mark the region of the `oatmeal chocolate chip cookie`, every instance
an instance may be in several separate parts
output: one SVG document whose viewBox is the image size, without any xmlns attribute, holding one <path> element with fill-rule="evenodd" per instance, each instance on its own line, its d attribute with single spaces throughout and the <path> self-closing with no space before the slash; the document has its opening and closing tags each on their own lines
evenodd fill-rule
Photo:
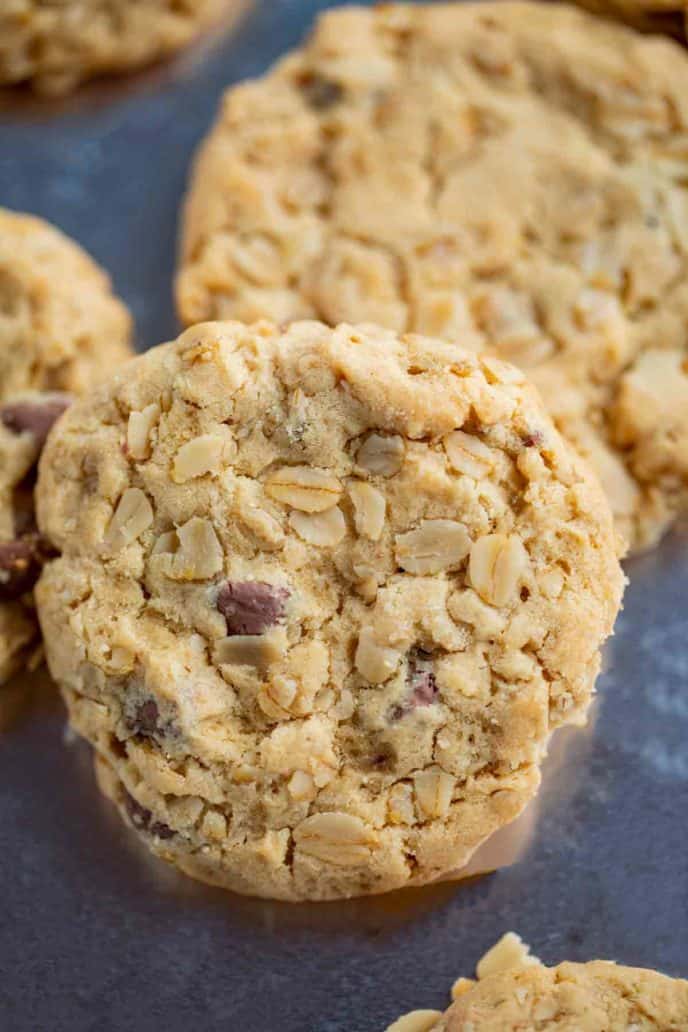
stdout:
<svg viewBox="0 0 688 1032">
<path fill-rule="evenodd" d="M 285 59 L 264 79 L 232 88 L 226 95 L 218 121 L 198 157 L 187 203 L 177 295 L 181 317 L 188 323 L 207 318 L 369 320 L 396 329 L 474 342 L 521 366 L 541 389 L 559 428 L 597 466 L 622 534 L 637 548 L 654 542 L 688 500 L 688 58 L 672 40 L 649 38 L 564 5 L 490 2 L 343 9 L 325 14 L 305 48 Z"/>
<path fill-rule="evenodd" d="M 49 550 L 36 527 L 33 509 L 33 488 L 38 458 L 51 426 L 66 408 L 73 394 L 81 394 L 118 362 L 129 356 L 130 318 L 124 306 L 112 295 L 107 277 L 77 245 L 41 220 L 0 209 L 0 685 L 13 674 L 36 644 L 37 630 L 30 592 Z"/>
<path fill-rule="evenodd" d="M 0 12 L 0 86 L 28 82 L 38 93 L 61 94 L 71 91 L 84 80 L 103 74 L 119 73 L 150 64 L 181 48 L 220 18 L 237 0 L 85 0 L 61 0 L 57 3 L 40 0 L 3 0 Z"/>
<path fill-rule="evenodd" d="M 46 566 L 36 591 L 49 665 L 66 698 L 73 726 L 98 750 L 101 785 L 155 852 L 197 877 L 245 893 L 290 900 L 339 898 L 427 882 L 463 865 L 482 841 L 517 815 L 535 792 L 549 731 L 584 717 L 599 664 L 599 646 L 611 630 L 623 590 L 611 515 L 595 477 L 555 430 L 535 392 L 515 368 L 448 343 L 376 328 L 303 322 L 282 333 L 270 324 L 203 324 L 128 364 L 118 377 L 67 411 L 43 452 L 38 489 L 39 527 L 61 556 Z"/>
<path fill-rule="evenodd" d="M 608 961 L 593 961 L 585 964 L 565 962 L 549 969 L 530 955 L 528 949 L 514 933 L 507 933 L 477 964 L 477 981 L 460 977 L 452 989 L 454 1004 L 444 1015 L 436 1011 L 414 1011 L 395 1022 L 386 1032 L 516 1032 L 520 1030 L 539 1030 L 545 1032 L 682 1032 L 688 1027 L 688 981 L 673 979 L 652 970 L 624 967 Z"/>
</svg>

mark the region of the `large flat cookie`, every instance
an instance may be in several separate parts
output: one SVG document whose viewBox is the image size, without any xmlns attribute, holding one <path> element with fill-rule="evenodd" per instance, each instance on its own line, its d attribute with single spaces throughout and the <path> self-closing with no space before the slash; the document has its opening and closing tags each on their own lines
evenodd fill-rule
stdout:
<svg viewBox="0 0 688 1032">
<path fill-rule="evenodd" d="M 0 6 L 0 86 L 28 82 L 38 93 L 61 94 L 73 90 L 82 81 L 99 75 L 123 72 L 149 64 L 181 48 L 216 20 L 229 8 L 232 0 L 128 0 L 60 0 L 56 3 L 43 0 L 4 0 Z"/>
<path fill-rule="evenodd" d="M 98 751 L 102 786 L 154 851 L 191 874 L 239 892 L 292 900 L 338 898 L 421 884 L 464 865 L 481 842 L 517 815 L 536 791 L 549 732 L 584 717 L 599 666 L 599 646 L 611 630 L 623 590 L 611 515 L 595 477 L 555 430 L 536 393 L 516 368 L 448 343 L 376 329 L 306 322 L 281 332 L 269 324 L 205 324 L 127 364 L 116 378 L 70 408 L 47 442 L 38 485 L 38 525 L 61 557 L 47 565 L 36 591 L 50 671 L 63 688 L 73 725 Z"/>
<path fill-rule="evenodd" d="M 228 91 L 219 117 L 198 158 L 186 207 L 177 299 L 185 322 L 220 317 L 374 321 L 400 331 L 418 331 L 493 349 L 521 366 L 536 382 L 561 430 L 597 466 L 621 531 L 635 548 L 654 543 L 688 499 L 688 55 L 670 40 L 652 38 L 561 5 L 507 2 L 342 9 L 325 15 L 302 50 L 288 57 L 263 79 Z"/>
<path fill-rule="evenodd" d="M 107 276 L 77 245 L 55 229 L 37 218 L 0 209 L 0 685 L 13 674 L 36 644 L 37 630 L 30 591 L 47 554 L 47 546 L 38 533 L 33 513 L 33 489 L 38 458 L 52 424 L 66 408 L 72 396 L 87 392 L 96 381 L 130 354 L 131 319 L 123 304 L 113 296 Z"/>
<path fill-rule="evenodd" d="M 549 969 L 532 956 L 517 935 L 508 932 L 478 963 L 476 981 L 460 978 L 453 988 L 454 1004 L 445 1014 L 430 1010 L 410 1012 L 389 1027 L 388 1032 L 542 1032 L 681 1032 L 688 1028 L 688 981 L 673 979 L 652 970 L 626 967 L 607 961 L 593 961 L 585 964 L 565 962 Z"/>
</svg>

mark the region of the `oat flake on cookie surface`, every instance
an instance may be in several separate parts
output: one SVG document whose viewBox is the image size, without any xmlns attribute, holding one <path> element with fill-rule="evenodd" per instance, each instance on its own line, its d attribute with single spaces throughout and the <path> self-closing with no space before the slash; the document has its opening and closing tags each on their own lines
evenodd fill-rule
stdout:
<svg viewBox="0 0 688 1032">
<path fill-rule="evenodd" d="M 688 981 L 672 978 L 652 970 L 627 967 L 608 961 L 581 963 L 564 962 L 550 969 L 530 954 L 529 949 L 514 932 L 508 932 L 481 958 L 477 966 L 477 980 L 458 978 L 452 990 L 453 1005 L 445 1014 L 429 1010 L 410 1012 L 390 1026 L 386 1032 L 683 1032 L 688 1026 Z"/>
<path fill-rule="evenodd" d="M 49 664 L 66 697 L 73 726 L 96 747 L 101 785 L 155 852 L 199 878 L 245 893 L 292 900 L 346 897 L 427 882 L 463 865 L 486 836 L 515 817 L 535 792 L 550 730 L 584 718 L 599 665 L 599 646 L 611 630 L 623 588 L 611 515 L 595 477 L 555 430 L 538 397 L 516 368 L 449 343 L 368 327 L 301 322 L 283 332 L 268 324 L 203 324 L 128 364 L 114 380 L 71 408 L 51 437 L 41 462 L 37 505 L 41 529 L 61 556 L 47 566 L 36 591 Z"/>
<path fill-rule="evenodd" d="M 38 632 L 30 593 L 47 553 L 47 544 L 38 534 L 33 512 L 33 492 L 37 461 L 51 426 L 68 405 L 72 395 L 83 393 L 118 363 L 130 356 L 131 319 L 125 307 L 112 293 L 108 277 L 79 246 L 43 220 L 0 208 L 0 685 L 4 684 L 36 650 Z"/>
<path fill-rule="evenodd" d="M 285 58 L 265 78 L 230 89 L 196 163 L 187 203 L 177 292 L 180 314 L 187 323 L 209 318 L 357 320 L 453 339 L 492 349 L 524 369 L 540 389 L 560 429 L 597 467 L 622 533 L 635 549 L 655 542 L 688 500 L 688 55 L 671 40 L 649 37 L 565 5 L 488 2 L 342 9 L 324 14 L 303 49 Z"/>
</svg>

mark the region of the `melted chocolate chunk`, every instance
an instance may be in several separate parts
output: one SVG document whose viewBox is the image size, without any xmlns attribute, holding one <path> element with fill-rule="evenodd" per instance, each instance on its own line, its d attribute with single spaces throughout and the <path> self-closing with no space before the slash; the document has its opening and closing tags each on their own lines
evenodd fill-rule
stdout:
<svg viewBox="0 0 688 1032">
<path fill-rule="evenodd" d="M 153 822 L 149 827 L 148 831 L 153 836 L 163 840 L 168 840 L 175 836 L 175 832 L 169 826 L 161 822 Z"/>
<path fill-rule="evenodd" d="M 49 432 L 55 422 L 69 406 L 71 400 L 66 397 L 53 397 L 32 401 L 27 400 L 7 403 L 0 410 L 0 421 L 10 430 L 15 433 L 30 432 L 40 447 L 44 445 Z"/>
<path fill-rule="evenodd" d="M 127 723 L 129 727 L 134 733 L 147 737 L 152 737 L 163 733 L 159 720 L 160 715 L 157 703 L 152 699 L 148 699 L 137 706 L 133 717 L 127 718 Z"/>
<path fill-rule="evenodd" d="M 123 802 L 128 815 L 133 825 L 140 830 L 148 830 L 152 817 L 151 812 L 136 801 L 126 790 L 123 795 Z"/>
<path fill-rule="evenodd" d="M 136 801 L 129 793 L 124 790 L 123 795 L 124 806 L 132 823 L 137 830 L 147 833 L 155 837 L 165 840 L 172 838 L 175 833 L 170 827 L 161 822 L 153 821 L 151 812 Z"/>
<path fill-rule="evenodd" d="M 285 611 L 285 603 L 291 593 L 285 589 L 259 581 L 228 582 L 221 587 L 217 597 L 217 607 L 226 620 L 228 635 L 260 635 L 283 619 Z"/>
<path fill-rule="evenodd" d="M 393 769 L 397 759 L 396 751 L 392 745 L 382 742 L 376 746 L 374 750 L 367 759 L 367 766 L 374 771 L 388 771 Z"/>
<path fill-rule="evenodd" d="M 536 447 L 540 447 L 544 442 L 544 437 L 541 431 L 536 430 L 529 433 L 522 438 L 523 444 L 525 448 Z"/>
<path fill-rule="evenodd" d="M 14 488 L 12 496 L 12 511 L 14 527 L 14 531 L 19 539 L 29 535 L 38 535 L 38 530 L 35 517 L 34 501 L 35 469 L 18 485 Z"/>
<path fill-rule="evenodd" d="M 344 92 L 342 86 L 335 82 L 316 75 L 308 75 L 302 79 L 300 86 L 309 105 L 316 110 L 321 111 L 326 110 L 341 102 Z"/>
<path fill-rule="evenodd" d="M 43 563 L 50 553 L 40 535 L 31 534 L 8 542 L 0 542 L 0 601 L 5 602 L 15 600 L 31 590 L 38 578 Z"/>
<path fill-rule="evenodd" d="M 413 710 L 433 704 L 437 699 L 439 692 L 430 655 L 420 650 L 415 650 L 410 653 L 408 661 L 407 680 L 408 695 L 406 701 L 391 707 L 388 714 L 388 721 L 397 722 Z"/>
</svg>

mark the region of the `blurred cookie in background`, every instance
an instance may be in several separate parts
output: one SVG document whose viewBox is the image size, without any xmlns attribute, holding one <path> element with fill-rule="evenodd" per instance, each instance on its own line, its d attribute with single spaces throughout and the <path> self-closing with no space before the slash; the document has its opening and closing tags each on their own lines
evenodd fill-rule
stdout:
<svg viewBox="0 0 688 1032">
<path fill-rule="evenodd" d="M 419 331 L 491 350 L 522 367 L 540 390 L 559 428 L 594 465 L 606 490 L 621 534 L 636 550 L 654 544 L 688 502 L 688 55 L 674 41 L 646 36 L 575 8 L 550 3 L 475 3 L 339 9 L 323 15 L 303 49 L 286 57 L 263 79 L 231 88 L 196 162 L 185 210 L 177 299 L 183 322 L 220 317 L 373 321 L 399 331 Z"/>
<path fill-rule="evenodd" d="M 38 637 L 31 590 L 50 549 L 35 527 L 33 495 L 38 460 L 49 431 L 74 396 L 86 393 L 96 381 L 130 355 L 131 319 L 124 305 L 112 294 L 108 277 L 78 245 L 41 219 L 0 209 L 0 684 L 4 683 L 36 649 Z"/>
<path fill-rule="evenodd" d="M 234 7 L 244 6 L 243 0 L 100 0 L 61 0 L 57 3 L 47 3 L 43 0 L 3 0 L 0 10 L 0 86 L 27 83 L 38 93 L 56 95 L 69 93 L 83 81 L 99 76 L 125 72 L 146 66 L 179 50 L 216 23 Z"/>
</svg>

